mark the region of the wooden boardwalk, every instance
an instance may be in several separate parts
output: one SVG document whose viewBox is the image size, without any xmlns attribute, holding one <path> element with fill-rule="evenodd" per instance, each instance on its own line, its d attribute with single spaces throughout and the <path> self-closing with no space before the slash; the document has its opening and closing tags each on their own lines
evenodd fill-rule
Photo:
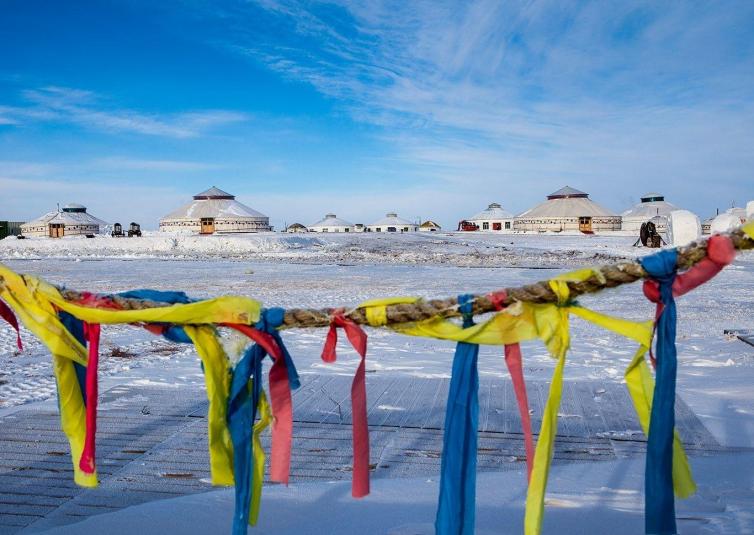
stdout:
<svg viewBox="0 0 754 535">
<path fill-rule="evenodd" d="M 149 501 L 210 490 L 206 436 L 206 399 L 203 389 L 119 386 L 101 394 L 97 442 L 98 463 L 101 485 L 95 489 L 78 489 L 73 483 L 67 443 L 59 428 L 57 412 L 31 407 L 0 418 L 0 535 L 78 521 L 85 517 Z M 444 414 L 449 380 L 368 375 L 367 384 L 373 477 L 396 478 L 439 474 Z M 567 382 L 564 389 L 554 463 L 597 461 L 642 454 L 646 446 L 624 386 L 610 383 Z M 301 388 L 294 393 L 294 437 L 291 481 L 350 479 L 351 443 L 350 377 L 330 375 L 304 375 Z M 479 471 L 495 471 L 524 468 L 524 448 L 513 390 L 508 380 L 485 378 L 480 381 L 480 424 L 478 458 Z M 690 455 L 707 455 L 724 450 L 679 397 L 677 401 L 677 426 Z M 548 387 L 546 382 L 528 383 L 534 429 L 538 430 Z"/>
</svg>

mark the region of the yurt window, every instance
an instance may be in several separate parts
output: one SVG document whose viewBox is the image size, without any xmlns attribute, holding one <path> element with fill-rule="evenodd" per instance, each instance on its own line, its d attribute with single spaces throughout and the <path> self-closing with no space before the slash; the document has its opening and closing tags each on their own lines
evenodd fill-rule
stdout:
<svg viewBox="0 0 754 535">
<path fill-rule="evenodd" d="M 508 230 L 511 228 L 511 223 L 509 222 L 505 222 L 505 229 Z"/>
<path fill-rule="evenodd" d="M 395 232 L 397 231 L 396 227 L 387 227 L 387 232 Z"/>
<path fill-rule="evenodd" d="M 487 222 L 483 222 L 482 227 L 483 230 L 489 230 L 489 223 Z"/>
</svg>

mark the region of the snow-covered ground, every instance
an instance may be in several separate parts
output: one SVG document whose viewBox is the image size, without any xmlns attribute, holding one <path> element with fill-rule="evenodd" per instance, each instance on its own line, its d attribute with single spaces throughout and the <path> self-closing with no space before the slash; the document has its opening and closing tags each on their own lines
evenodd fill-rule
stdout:
<svg viewBox="0 0 754 535">
<path fill-rule="evenodd" d="M 273 234 L 231 237 L 150 236 L 130 239 L 0 240 L 0 260 L 16 271 L 30 273 L 73 288 L 110 292 L 136 288 L 181 289 L 198 298 L 222 294 L 249 295 L 270 306 L 349 306 L 370 298 L 397 295 L 436 297 L 514 286 L 547 278 L 563 270 L 637 256 L 648 251 L 631 247 L 633 237 L 484 235 L 478 234 L 296 236 Z M 679 301 L 679 393 L 722 446 L 749 447 L 754 446 L 754 348 L 722 335 L 725 328 L 754 328 L 754 254 L 743 255 L 714 280 Z M 379 517 L 373 533 L 425 533 L 433 520 L 436 481 L 378 482 L 375 495 L 362 502 L 346 502 L 343 484 L 308 484 L 289 489 L 272 487 L 265 494 L 262 518 L 287 517 L 282 533 L 307 531 L 287 511 L 324 520 L 323 499 L 343 506 L 327 532 L 352 533 L 348 523 Z M 554 533 L 562 521 L 568 533 L 593 533 L 595 526 L 605 525 L 605 533 L 641 532 L 642 462 L 636 461 L 554 467 L 552 478 L 553 504 L 546 516 Z M 751 454 L 732 457 L 692 458 L 702 493 L 680 512 L 698 520 L 681 523 L 689 533 L 754 532 L 754 480 Z M 167 385 L 201 382 L 197 358 L 191 349 L 175 346 L 125 325 L 104 328 L 102 367 L 106 385 L 160 383 Z M 23 404 L 55 395 L 49 357 L 28 332 L 24 332 L 25 352 L 16 354 L 12 330 L 0 326 L 0 415 Z M 404 337 L 385 330 L 369 330 L 368 368 L 379 374 L 407 374 L 426 377 L 449 376 L 454 347 L 451 343 Z M 623 371 L 636 349 L 633 344 L 573 318 L 571 350 L 566 371 L 566 379 L 622 382 Z M 115 533 L 124 522 L 146 532 L 170 531 L 167 511 L 196 513 L 195 533 L 206 532 L 202 527 L 230 521 L 231 494 L 222 492 L 142 506 L 108 516 L 108 531 Z M 500 513 L 511 519 L 511 532 L 519 532 L 523 485 L 506 483 L 509 474 L 493 474 L 480 477 L 480 532 L 499 532 Z M 283 333 L 301 373 L 353 373 L 358 359 L 353 351 L 341 344 L 336 364 L 324 364 L 320 359 L 324 330 L 303 330 Z M 585 306 L 630 319 L 651 319 L 654 309 L 644 298 L 639 284 L 580 299 Z M 548 379 L 554 364 L 540 343 L 523 344 L 527 378 Z M 482 375 L 507 377 L 499 348 L 481 348 L 479 367 Z M 412 495 L 407 511 L 392 518 L 384 512 L 391 503 L 403 503 Z M 611 475 L 615 469 L 624 475 L 617 484 Z M 598 496 L 594 492 L 601 487 L 609 489 Z"/>
</svg>

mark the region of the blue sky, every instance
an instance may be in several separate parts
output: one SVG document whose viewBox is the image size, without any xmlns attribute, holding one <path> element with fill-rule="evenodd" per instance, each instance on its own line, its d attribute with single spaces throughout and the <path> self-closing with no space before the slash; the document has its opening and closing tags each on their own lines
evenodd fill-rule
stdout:
<svg viewBox="0 0 754 535">
<path fill-rule="evenodd" d="M 739 206 L 754 198 L 754 5 L 748 1 L 702 2 L 522 2 L 348 1 L 148 2 L 142 1 L 50 2 L 5 0 L 0 6 L 0 219 L 29 220 L 60 203 L 83 202 L 96 215 L 110 221 L 138 221 L 153 229 L 160 216 L 189 200 L 191 195 L 214 184 L 268 215 L 277 227 L 296 221 L 309 225 L 328 211 L 355 222 L 369 222 L 392 210 L 408 218 L 432 218 L 449 227 L 496 201 L 517 214 L 566 184 L 588 191 L 594 199 L 617 212 L 627 208 L 648 190 L 660 190 L 668 200 L 706 217 L 735 201 Z"/>
</svg>

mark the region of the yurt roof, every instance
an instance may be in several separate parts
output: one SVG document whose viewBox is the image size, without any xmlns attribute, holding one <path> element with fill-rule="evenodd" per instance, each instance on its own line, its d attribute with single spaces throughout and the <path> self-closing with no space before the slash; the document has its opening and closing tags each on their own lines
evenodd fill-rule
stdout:
<svg viewBox="0 0 754 535">
<path fill-rule="evenodd" d="M 503 209 L 500 204 L 496 203 L 491 203 L 488 208 L 480 212 L 473 216 L 470 220 L 492 220 L 511 219 L 515 216 L 513 214 Z"/>
<path fill-rule="evenodd" d="M 298 229 L 303 228 L 308 228 L 302 224 L 298 223 L 294 223 L 290 225 L 289 224 L 287 228 L 294 228 Z"/>
<path fill-rule="evenodd" d="M 548 199 L 571 198 L 587 198 L 588 194 L 584 192 L 569 186 L 566 186 L 548 195 Z"/>
<path fill-rule="evenodd" d="M 427 220 L 420 225 L 421 228 L 441 228 L 439 224 L 431 220 Z"/>
<path fill-rule="evenodd" d="M 371 224 L 371 226 L 415 226 L 415 224 L 405 219 L 398 217 L 397 213 L 388 213 L 385 217 Z"/>
<path fill-rule="evenodd" d="M 92 215 L 85 212 L 60 212 L 56 210 L 47 213 L 34 220 L 24 224 L 25 227 L 53 224 L 63 224 L 68 226 L 79 225 L 106 225 L 106 222 Z"/>
<path fill-rule="evenodd" d="M 624 220 L 637 220 L 646 221 L 655 216 L 661 216 L 666 217 L 674 210 L 679 208 L 664 200 L 664 196 L 658 193 L 647 193 L 641 197 L 641 202 L 633 207 L 625 211 L 621 214 Z"/>
<path fill-rule="evenodd" d="M 196 200 L 225 199 L 230 200 L 235 199 L 235 196 L 224 191 L 214 186 L 205 191 L 197 194 L 192 197 Z"/>
<path fill-rule="evenodd" d="M 355 225 L 343 219 L 337 217 L 336 214 L 329 213 L 325 215 L 325 217 L 319 221 L 309 226 L 309 228 L 330 227 L 351 227 Z"/>
<path fill-rule="evenodd" d="M 517 218 L 547 218 L 600 217 L 616 217 L 614 213 L 588 198 L 588 194 L 567 186 L 547 196 L 548 200 L 520 214 Z"/>
<path fill-rule="evenodd" d="M 204 218 L 252 219 L 267 219 L 267 216 L 233 199 L 221 198 L 223 199 L 198 199 L 177 209 L 163 217 L 161 221 L 172 220 L 194 220 Z"/>
</svg>

